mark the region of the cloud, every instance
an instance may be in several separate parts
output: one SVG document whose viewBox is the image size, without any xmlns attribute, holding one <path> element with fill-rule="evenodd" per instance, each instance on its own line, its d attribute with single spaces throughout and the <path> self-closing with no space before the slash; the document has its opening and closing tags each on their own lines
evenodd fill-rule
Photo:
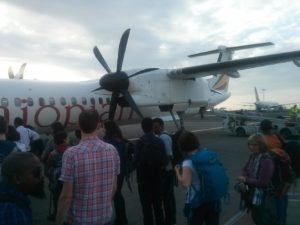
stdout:
<svg viewBox="0 0 300 225">
<path fill-rule="evenodd" d="M 92 0 L 85 2 L 78 0 L 61 1 L 57 0 L 48 1 L 30 0 L 25 1 L 15 0 L 0 2 L 0 76 L 6 79 L 8 66 L 18 67 L 24 62 L 28 63 L 25 73 L 25 78 L 34 77 L 40 79 L 50 79 L 45 71 L 51 71 L 53 80 L 56 74 L 58 78 L 72 79 L 71 73 L 79 79 L 98 79 L 105 71 L 93 56 L 92 49 L 96 44 L 112 70 L 115 70 L 120 36 L 125 29 L 132 28 L 125 56 L 123 68 L 127 69 L 147 67 L 176 68 L 217 61 L 217 55 L 203 57 L 192 59 L 185 57 L 190 54 L 215 49 L 220 45 L 233 46 L 270 41 L 275 43 L 275 47 L 244 50 L 235 53 L 234 58 L 238 58 L 299 49 L 300 43 L 299 35 L 300 31 L 298 19 L 300 15 L 300 2 L 295 0 L 272 0 L 265 2 L 250 0 L 239 1 L 235 0 L 188 0 L 167 0 L 163 1 L 131 0 L 106 1 Z M 240 96 L 252 96 L 253 85 L 259 85 L 268 90 L 279 88 L 278 84 L 270 84 L 270 79 L 282 84 L 281 88 L 296 93 L 295 83 L 300 83 L 299 69 L 290 63 L 253 70 L 241 71 L 242 78 L 231 81 L 231 86 L 232 97 L 227 101 L 237 101 Z M 272 79 L 266 74 L 273 74 Z M 64 77 L 60 74 L 70 74 Z M 246 88 L 240 89 L 244 84 Z"/>
</svg>

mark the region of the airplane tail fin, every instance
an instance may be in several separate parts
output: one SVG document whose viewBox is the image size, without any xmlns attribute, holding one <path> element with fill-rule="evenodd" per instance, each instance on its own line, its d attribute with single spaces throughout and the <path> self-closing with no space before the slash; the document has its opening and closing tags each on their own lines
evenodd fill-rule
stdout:
<svg viewBox="0 0 300 225">
<path fill-rule="evenodd" d="M 232 60 L 232 56 L 235 50 L 241 50 L 253 48 L 273 45 L 273 43 L 271 42 L 263 42 L 265 43 L 260 43 L 247 45 L 235 46 L 234 47 L 220 46 L 217 49 L 209 51 L 199 53 L 190 55 L 187 57 L 195 57 L 207 55 L 212 54 L 219 53 L 218 57 L 217 62 L 222 62 Z M 220 91 L 225 92 L 223 91 L 228 92 L 229 76 L 225 74 L 214 74 L 214 77 L 208 80 L 211 91 L 216 92 Z M 238 73 L 236 77 L 239 77 Z"/>
<path fill-rule="evenodd" d="M 236 46 L 232 47 L 222 46 L 222 45 L 217 48 L 217 49 L 209 51 L 198 53 L 196 54 L 188 55 L 188 57 L 195 57 L 207 55 L 212 54 L 219 53 L 218 62 L 231 60 L 232 59 L 232 55 L 234 51 L 238 50 L 251 49 L 249 48 L 263 47 L 273 45 L 275 45 L 271 42 L 263 42 L 265 43 L 261 43 L 246 45 Z"/>
<path fill-rule="evenodd" d="M 260 101 L 260 100 L 256 87 L 254 87 L 255 93 L 255 97 L 257 102 Z"/>
<path fill-rule="evenodd" d="M 18 72 L 19 73 L 17 73 L 15 78 L 18 79 L 23 79 L 24 71 L 27 64 L 25 63 L 23 63 Z"/>
</svg>

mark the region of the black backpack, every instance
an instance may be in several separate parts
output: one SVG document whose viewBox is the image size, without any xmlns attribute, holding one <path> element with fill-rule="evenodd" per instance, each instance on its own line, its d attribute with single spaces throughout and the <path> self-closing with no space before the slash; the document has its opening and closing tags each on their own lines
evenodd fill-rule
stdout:
<svg viewBox="0 0 300 225">
<path fill-rule="evenodd" d="M 284 142 L 283 147 L 283 149 L 287 152 L 290 157 L 291 162 L 291 166 L 295 174 L 295 177 L 298 178 L 300 177 L 300 142 L 296 141 L 291 141 L 287 142 Z"/>
<path fill-rule="evenodd" d="M 274 164 L 274 172 L 271 181 L 273 192 L 276 196 L 282 196 L 286 194 L 290 188 L 291 186 L 295 181 L 295 177 L 294 172 L 291 167 L 290 163 L 281 159 L 280 156 L 279 156 L 274 153 L 273 152 L 272 157 Z"/>
<path fill-rule="evenodd" d="M 279 140 L 281 141 L 283 150 L 288 153 L 289 156 L 291 161 L 291 166 L 294 172 L 295 177 L 298 178 L 300 177 L 300 142 L 298 141 L 285 141 L 280 135 L 276 135 Z"/>
<path fill-rule="evenodd" d="M 145 138 L 140 138 L 139 141 L 139 150 L 138 169 L 140 173 L 141 177 L 142 180 L 151 182 L 160 180 L 163 172 L 165 170 L 167 159 L 163 144 L 164 143 L 159 144 L 159 141 L 146 140 Z"/>
<path fill-rule="evenodd" d="M 173 166 L 177 165 L 182 163 L 186 156 L 185 155 L 180 149 L 178 145 L 178 141 L 180 136 L 184 130 L 182 128 L 175 133 L 171 135 L 170 135 L 172 139 L 172 145 L 173 157 L 172 162 Z"/>
</svg>

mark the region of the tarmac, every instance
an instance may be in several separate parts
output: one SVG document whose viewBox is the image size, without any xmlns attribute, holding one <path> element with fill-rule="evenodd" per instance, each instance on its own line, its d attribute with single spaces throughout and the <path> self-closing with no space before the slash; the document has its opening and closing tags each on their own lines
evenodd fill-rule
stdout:
<svg viewBox="0 0 300 225">
<path fill-rule="evenodd" d="M 240 197 L 238 193 L 234 191 L 235 178 L 238 176 L 242 167 L 246 161 L 249 155 L 249 151 L 247 148 L 247 137 L 238 137 L 230 134 L 221 128 L 222 122 L 219 118 L 209 114 L 202 121 L 198 115 L 193 117 L 185 118 L 185 127 L 187 130 L 194 131 L 203 147 L 209 148 L 219 153 L 221 161 L 226 169 L 230 180 L 230 184 L 229 189 L 230 199 L 229 203 L 222 203 L 222 209 L 221 213 L 220 224 L 225 225 L 250 225 L 254 224 L 251 219 L 251 215 L 239 210 Z M 131 181 L 133 191 L 131 194 L 125 182 L 123 188 L 123 194 L 125 199 L 128 221 L 128 225 L 142 225 L 142 214 L 138 194 L 135 174 L 132 174 Z M 47 221 L 46 218 L 49 212 L 49 193 L 47 194 L 48 198 L 43 200 L 32 199 L 32 206 L 34 218 L 34 225 L 53 225 L 54 222 Z M 295 186 L 289 195 L 289 200 L 287 225 L 297 225 L 300 221 L 298 217 L 300 210 L 300 190 L 299 186 Z M 182 187 L 175 187 L 175 194 L 177 210 L 177 225 L 183 225 L 187 224 L 182 211 L 184 204 L 185 192 Z M 121 126 L 123 133 L 126 138 L 134 139 L 142 135 L 142 131 L 139 124 L 134 125 Z M 173 122 L 166 122 L 166 130 L 170 132 L 176 131 L 176 128 Z"/>
</svg>

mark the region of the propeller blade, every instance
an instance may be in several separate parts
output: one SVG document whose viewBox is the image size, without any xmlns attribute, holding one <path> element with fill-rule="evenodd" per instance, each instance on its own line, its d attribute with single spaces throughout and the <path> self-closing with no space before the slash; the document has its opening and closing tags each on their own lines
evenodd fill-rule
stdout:
<svg viewBox="0 0 300 225">
<path fill-rule="evenodd" d="M 122 70 L 122 66 L 125 53 L 128 39 L 130 31 L 130 29 L 127 29 L 123 34 L 120 41 L 118 54 L 117 65 L 117 72 L 120 72 Z"/>
<path fill-rule="evenodd" d="M 107 73 L 111 73 L 112 72 L 106 62 L 102 55 L 96 45 L 93 49 L 94 54 L 97 59 L 100 63 L 105 69 L 107 72 Z"/>
<path fill-rule="evenodd" d="M 100 87 L 98 88 L 97 88 L 91 91 L 92 92 L 98 91 L 103 89 L 104 88 Z"/>
<path fill-rule="evenodd" d="M 121 90 L 121 92 L 126 100 L 134 111 L 142 118 L 143 118 L 143 116 L 140 111 L 133 99 L 129 92 L 127 91 L 129 90 L 123 90 L 125 89 Z"/>
<path fill-rule="evenodd" d="M 112 95 L 110 104 L 109 113 L 109 120 L 113 120 L 115 115 L 117 104 L 117 98 L 119 97 L 119 93 L 117 92 L 113 92 Z"/>
<path fill-rule="evenodd" d="M 148 69 L 144 69 L 137 72 L 129 76 L 129 78 L 140 74 L 152 71 L 160 69 L 158 68 L 146 68 Z"/>
</svg>

